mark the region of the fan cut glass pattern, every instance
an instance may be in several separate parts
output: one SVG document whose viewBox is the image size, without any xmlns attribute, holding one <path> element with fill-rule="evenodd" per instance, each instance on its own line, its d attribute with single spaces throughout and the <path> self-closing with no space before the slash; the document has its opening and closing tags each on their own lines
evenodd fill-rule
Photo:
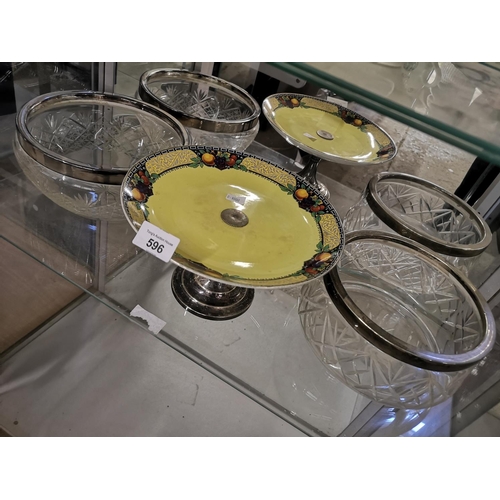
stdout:
<svg viewBox="0 0 500 500">
<path fill-rule="evenodd" d="M 479 311 L 465 289 L 449 274 L 399 245 L 385 244 L 380 241 L 359 240 L 347 245 L 338 268 L 342 284 L 362 315 L 372 321 L 390 335 L 416 350 L 451 355 L 466 353 L 481 343 L 483 334 Z M 447 373 L 427 370 L 405 363 L 380 350 L 359 334 L 354 326 L 340 314 L 321 281 L 317 280 L 303 287 L 299 303 L 299 314 L 306 337 L 318 357 L 334 375 L 355 390 L 376 401 L 397 407 L 417 409 L 436 405 L 451 396 L 468 374 L 469 370 Z"/>
<path fill-rule="evenodd" d="M 73 160 L 98 167 L 127 169 L 142 158 L 160 150 L 179 145 L 179 137 L 169 124 L 145 112 L 132 113 L 126 106 L 112 106 L 96 105 L 76 105 L 42 112 L 31 118 L 28 127 L 31 134 L 44 148 Z"/>
<path fill-rule="evenodd" d="M 377 192 L 382 202 L 390 211 L 394 220 L 400 220 L 411 227 L 424 237 L 440 239 L 444 243 L 467 246 L 480 242 L 482 237 L 480 229 L 475 221 L 465 212 L 461 211 L 436 193 L 428 191 L 408 181 L 400 182 L 391 179 L 386 181 L 382 180 L 377 183 Z M 358 203 L 352 206 L 346 215 L 344 221 L 344 225 L 346 232 L 358 230 L 371 230 L 395 233 L 395 231 L 385 224 L 373 211 L 367 201 L 365 192 Z M 465 274 L 469 275 L 473 267 L 477 263 L 479 256 L 471 257 L 458 257 L 440 254 L 444 259 Z"/>
<path fill-rule="evenodd" d="M 481 234 L 474 220 L 470 216 L 449 203 L 446 199 L 434 193 L 420 188 L 410 182 L 382 181 L 377 184 L 377 191 L 384 204 L 397 216 L 418 230 L 424 230 L 430 235 L 440 238 L 445 242 L 463 245 L 468 245 L 480 242 Z"/>
<path fill-rule="evenodd" d="M 173 110 L 199 118 L 216 120 L 241 121 L 251 116 L 251 110 L 246 104 L 224 93 L 219 89 L 213 87 L 206 83 L 190 83 L 184 82 L 159 84 L 161 83 L 150 82 L 149 85 L 151 92 Z"/>
</svg>

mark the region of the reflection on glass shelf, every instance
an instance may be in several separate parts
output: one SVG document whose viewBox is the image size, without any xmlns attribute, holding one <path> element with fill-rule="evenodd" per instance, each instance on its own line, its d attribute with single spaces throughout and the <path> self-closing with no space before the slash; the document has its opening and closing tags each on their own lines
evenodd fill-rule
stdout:
<svg viewBox="0 0 500 500">
<path fill-rule="evenodd" d="M 254 301 L 246 313 L 231 321 L 207 321 L 188 313 L 174 298 L 171 289 L 172 274 L 176 266 L 171 263 L 166 264 L 150 254 L 144 254 L 128 267 L 115 275 L 106 285 L 104 300 L 108 299 L 128 312 L 138 305 L 168 324 L 155 336 L 168 344 L 181 343 L 205 360 L 204 365 L 210 363 L 229 374 L 243 386 L 251 387 L 253 393 L 283 408 L 283 412 L 303 422 L 304 430 L 313 434 L 338 436 L 365 405 L 368 401 L 332 377 L 318 361 L 309 346 L 302 330 L 297 312 L 297 300 L 293 295 L 282 290 L 256 290 Z"/>
<path fill-rule="evenodd" d="M 312 62 L 308 63 L 272 63 L 293 74 L 336 92 L 342 97 L 371 107 L 390 116 L 492 162 L 500 163 L 500 66 L 496 63 L 421 62 L 391 63 L 347 63 Z"/>
</svg>

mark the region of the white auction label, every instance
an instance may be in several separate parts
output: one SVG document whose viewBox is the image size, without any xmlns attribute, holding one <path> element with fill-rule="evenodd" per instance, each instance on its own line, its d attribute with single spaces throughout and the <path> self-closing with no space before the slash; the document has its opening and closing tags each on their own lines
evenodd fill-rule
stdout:
<svg viewBox="0 0 500 500">
<path fill-rule="evenodd" d="M 304 133 L 303 135 L 310 139 L 314 141 L 318 139 L 308 133 Z"/>
<path fill-rule="evenodd" d="M 154 225 L 146 221 L 144 221 L 132 242 L 135 245 L 149 253 L 154 255 L 165 262 L 169 262 L 180 241 L 178 238 L 166 232 Z"/>
<path fill-rule="evenodd" d="M 241 195 L 234 195 L 228 194 L 226 197 L 227 200 L 236 202 L 237 203 L 241 205 L 245 205 L 246 199 L 246 197 Z"/>
</svg>

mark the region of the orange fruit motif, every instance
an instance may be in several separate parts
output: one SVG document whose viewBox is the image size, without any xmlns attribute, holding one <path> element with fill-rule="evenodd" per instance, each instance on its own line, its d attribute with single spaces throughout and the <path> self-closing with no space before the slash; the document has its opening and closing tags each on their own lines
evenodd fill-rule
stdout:
<svg viewBox="0 0 500 500">
<path fill-rule="evenodd" d="M 299 189 L 297 189 L 294 194 L 297 199 L 302 200 L 308 197 L 309 195 L 309 194 L 305 189 L 301 188 Z"/>
<path fill-rule="evenodd" d="M 331 254 L 326 252 L 319 253 L 321 254 L 316 255 L 314 259 L 317 261 L 324 262 L 330 259 L 331 258 Z"/>
<path fill-rule="evenodd" d="M 362 124 L 362 120 L 358 119 L 354 119 L 353 124 L 356 126 L 361 126 Z"/>
<path fill-rule="evenodd" d="M 207 165 L 213 165 L 215 162 L 215 156 L 209 153 L 204 153 L 201 158 L 204 164 L 205 163 Z"/>
<path fill-rule="evenodd" d="M 138 201 L 142 201 L 145 199 L 145 195 L 140 192 L 137 188 L 133 188 L 131 193 L 133 198 Z"/>
<path fill-rule="evenodd" d="M 293 105 L 295 107 L 299 106 L 299 102 L 296 98 L 292 98 L 290 101 Z"/>
</svg>

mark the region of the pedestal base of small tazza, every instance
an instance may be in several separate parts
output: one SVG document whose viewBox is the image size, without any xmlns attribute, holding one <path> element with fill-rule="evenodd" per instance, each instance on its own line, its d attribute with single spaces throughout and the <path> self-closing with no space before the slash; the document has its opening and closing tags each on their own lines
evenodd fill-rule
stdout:
<svg viewBox="0 0 500 500">
<path fill-rule="evenodd" d="M 179 267 L 173 272 L 171 284 L 173 294 L 177 301 L 190 313 L 204 319 L 217 321 L 234 319 L 247 311 L 253 301 L 254 293 L 253 289 L 234 286 L 206 278 Z"/>
</svg>

